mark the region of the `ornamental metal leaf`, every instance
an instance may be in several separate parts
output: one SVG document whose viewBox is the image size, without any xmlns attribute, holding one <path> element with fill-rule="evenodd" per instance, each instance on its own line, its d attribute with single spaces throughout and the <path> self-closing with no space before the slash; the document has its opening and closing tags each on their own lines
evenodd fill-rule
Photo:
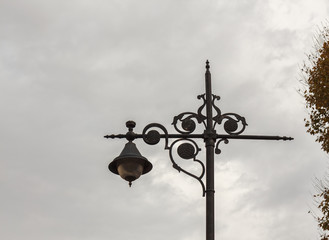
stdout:
<svg viewBox="0 0 329 240">
<path fill-rule="evenodd" d="M 213 129 L 215 129 L 217 123 L 219 126 L 224 121 L 224 131 L 230 135 L 238 135 L 242 133 L 245 129 L 248 124 L 246 122 L 245 118 L 235 113 L 229 113 L 221 114 L 221 112 L 219 108 L 215 105 L 215 100 L 219 100 L 220 98 L 219 96 L 213 95 L 212 94 L 213 98 L 212 101 L 212 105 L 216 112 L 216 114 L 213 118 L 214 124 Z"/>
<path fill-rule="evenodd" d="M 242 133 L 245 129 L 248 124 L 246 122 L 245 118 L 237 114 L 233 113 L 226 113 L 220 116 L 215 119 L 215 123 L 220 124 L 224 121 L 224 131 L 230 135 L 238 135 Z"/>
<path fill-rule="evenodd" d="M 205 127 L 206 126 L 205 122 L 206 118 L 207 117 L 202 114 L 202 111 L 206 105 L 205 94 L 202 94 L 197 97 L 198 99 L 202 99 L 203 103 L 199 108 L 197 112 L 198 113 L 190 112 L 184 112 L 174 117 L 173 120 L 172 124 L 178 133 L 187 134 L 193 133 L 196 128 L 196 125 L 195 120 L 198 124 L 203 123 Z M 180 127 L 178 127 L 178 121 L 182 122 Z"/>
<path fill-rule="evenodd" d="M 158 143 L 159 142 L 161 137 L 160 133 L 156 130 L 149 130 L 152 128 L 159 128 L 164 132 L 165 138 L 164 136 L 165 142 L 165 149 L 169 149 L 168 142 L 168 134 L 167 130 L 163 125 L 156 123 L 150 123 L 152 124 L 148 124 L 143 130 L 142 134 L 144 142 L 150 145 L 154 145 Z"/>
</svg>

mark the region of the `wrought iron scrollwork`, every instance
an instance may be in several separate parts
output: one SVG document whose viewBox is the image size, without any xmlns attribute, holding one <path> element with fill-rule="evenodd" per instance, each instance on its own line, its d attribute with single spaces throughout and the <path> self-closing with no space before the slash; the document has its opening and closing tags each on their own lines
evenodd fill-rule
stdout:
<svg viewBox="0 0 329 240">
<path fill-rule="evenodd" d="M 206 126 L 205 119 L 206 121 L 206 116 L 203 115 L 202 112 L 206 104 L 205 98 L 203 93 L 203 95 L 199 95 L 197 98 L 203 100 L 203 104 L 198 109 L 197 113 L 191 112 L 184 112 L 174 117 L 173 120 L 172 125 L 174 125 L 175 130 L 180 133 L 183 134 L 191 134 L 196 128 L 196 124 L 194 120 L 192 119 L 195 119 L 199 124 L 202 123 Z M 181 122 L 181 126 L 179 128 L 177 125 L 179 120 Z"/>
<path fill-rule="evenodd" d="M 190 139 L 177 139 L 170 145 L 169 150 L 169 155 L 172 162 L 174 168 L 180 172 L 182 172 L 198 180 L 202 187 L 203 195 L 204 197 L 206 192 L 204 183 L 203 183 L 202 179 L 205 173 L 205 167 L 202 161 L 198 160 L 196 157 L 201 149 L 198 146 L 195 141 L 194 141 Z M 198 163 L 201 165 L 202 169 L 201 174 L 198 176 L 189 172 L 178 165 L 174 159 L 173 153 L 174 145 L 182 141 L 186 141 L 185 142 L 180 144 L 177 148 L 177 153 L 179 157 L 186 160 L 190 160 L 193 159 L 193 161 Z"/>
<path fill-rule="evenodd" d="M 220 154 L 221 152 L 220 148 L 219 150 L 219 145 L 222 141 L 223 142 L 226 144 L 230 143 L 229 142 L 229 140 L 225 138 L 223 138 L 218 141 L 217 142 L 215 148 L 215 152 L 216 154 Z"/>
<path fill-rule="evenodd" d="M 248 124 L 246 122 L 245 118 L 237 114 L 233 113 L 226 113 L 217 118 L 214 119 L 216 124 L 221 124 L 223 120 L 224 122 L 224 131 L 230 135 L 238 135 L 242 133 L 245 129 Z"/>
<path fill-rule="evenodd" d="M 164 149 L 169 150 L 169 156 L 171 161 L 173 165 L 173 168 L 190 176 L 194 178 L 200 182 L 203 192 L 203 196 L 205 196 L 205 186 L 202 180 L 205 173 L 205 167 L 203 163 L 199 160 L 196 157 L 201 149 L 198 146 L 196 142 L 190 139 L 185 139 L 181 138 L 176 140 L 169 145 L 168 142 L 169 137 L 166 129 L 163 125 L 156 123 L 151 123 L 146 126 L 143 130 L 142 135 L 144 142 L 150 145 L 158 144 L 161 138 L 165 138 L 165 145 Z M 177 153 L 180 158 L 187 160 L 193 160 L 201 165 L 201 175 L 196 175 L 191 173 L 179 166 L 174 159 L 174 153 L 173 155 L 174 147 L 179 143 L 180 143 L 177 148 Z M 191 122 L 185 119 L 182 123 L 183 126 L 186 131 L 191 131 L 193 126 L 192 121 L 194 124 L 194 120 L 190 120 Z M 164 135 L 162 135 L 156 130 L 153 128 L 158 128 L 163 131 Z M 184 143 L 180 142 L 185 141 Z"/>
<path fill-rule="evenodd" d="M 220 96 L 219 96 L 212 94 L 212 105 L 216 112 L 216 115 L 213 119 L 214 121 L 217 117 L 217 116 L 221 116 L 221 111 L 215 104 L 215 100 L 220 100 Z"/>
<path fill-rule="evenodd" d="M 164 132 L 165 144 L 165 149 L 169 149 L 168 142 L 168 132 L 166 128 L 162 125 L 157 123 L 150 123 L 152 124 L 148 124 L 143 130 L 142 134 L 144 142 L 150 145 L 154 145 L 158 143 L 159 143 L 161 137 L 160 133 L 156 130 L 149 130 L 152 128 L 159 128 Z"/>
<path fill-rule="evenodd" d="M 148 144 L 153 145 L 158 144 L 161 138 L 165 138 L 165 149 L 169 151 L 169 156 L 174 168 L 180 172 L 192 177 L 199 181 L 202 187 L 204 197 L 205 194 L 205 185 L 202 180 L 205 173 L 205 165 L 199 160 L 196 157 L 201 149 L 198 146 L 196 142 L 187 137 L 177 139 L 169 145 L 168 141 L 169 137 L 167 130 L 163 125 L 156 123 L 152 123 L 145 127 L 142 134 L 143 140 Z M 202 113 L 206 105 L 206 101 L 205 94 L 202 94 L 196 97 L 204 102 L 202 104 L 198 109 L 196 113 L 192 112 L 184 112 L 174 117 L 172 124 L 177 132 L 181 134 L 187 135 L 191 134 L 195 131 L 197 124 L 203 124 L 206 129 L 207 127 L 206 123 L 207 117 Z M 215 126 L 223 124 L 224 131 L 230 135 L 239 135 L 244 131 L 247 125 L 245 118 L 235 113 L 228 113 L 222 114 L 220 109 L 216 106 L 215 101 L 220 99 L 220 97 L 212 94 L 212 99 L 211 103 L 216 115 L 212 118 L 214 122 L 212 130 L 215 132 Z M 174 158 L 174 148 L 178 144 L 177 153 L 179 157 L 186 160 L 192 160 L 201 165 L 201 175 L 196 175 L 191 173 L 178 165 Z M 223 138 L 216 141 L 215 150 L 215 154 L 220 154 L 219 144 L 223 142 L 226 144 L 229 142 L 227 138 Z M 162 136 L 155 128 L 161 129 L 164 134 Z"/>
<path fill-rule="evenodd" d="M 219 108 L 215 105 L 215 100 L 219 100 L 220 98 L 219 96 L 213 95 L 212 105 L 214 109 L 215 109 L 217 114 L 213 117 L 214 123 L 213 129 L 215 129 L 217 123 L 219 126 L 224 121 L 224 131 L 230 135 L 238 135 L 242 133 L 245 129 L 248 124 L 246 122 L 245 118 L 237 114 L 233 113 L 229 113 L 221 114 L 221 112 Z"/>
</svg>

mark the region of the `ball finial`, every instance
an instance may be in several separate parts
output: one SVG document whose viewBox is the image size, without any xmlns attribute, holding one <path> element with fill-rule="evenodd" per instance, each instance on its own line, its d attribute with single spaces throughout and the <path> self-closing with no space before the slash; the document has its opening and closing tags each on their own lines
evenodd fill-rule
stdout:
<svg viewBox="0 0 329 240">
<path fill-rule="evenodd" d="M 207 59 L 206 64 L 206 68 L 208 71 L 210 67 L 209 62 Z"/>
<path fill-rule="evenodd" d="M 130 130 L 131 129 L 132 130 L 136 125 L 136 123 L 135 122 L 130 120 L 131 121 L 127 121 L 126 123 L 126 127 Z"/>
</svg>

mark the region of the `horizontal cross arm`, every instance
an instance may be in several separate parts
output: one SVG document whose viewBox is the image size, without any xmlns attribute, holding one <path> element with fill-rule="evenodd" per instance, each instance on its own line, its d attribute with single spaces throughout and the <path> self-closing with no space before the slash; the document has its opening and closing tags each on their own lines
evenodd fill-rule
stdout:
<svg viewBox="0 0 329 240">
<path fill-rule="evenodd" d="M 231 139 L 252 140 L 277 140 L 290 141 L 295 139 L 291 137 L 281 136 L 260 135 L 238 135 L 220 134 L 216 134 L 216 139 Z M 164 134 L 160 134 L 160 138 L 177 138 L 175 139 L 181 138 L 185 139 L 190 138 L 197 138 L 204 139 L 204 134 L 170 134 L 166 135 Z M 125 134 L 114 134 L 110 135 L 103 136 L 106 138 L 113 138 L 111 139 L 118 138 L 125 138 L 128 136 Z M 135 139 L 139 138 L 143 138 L 143 134 L 134 134 Z"/>
</svg>

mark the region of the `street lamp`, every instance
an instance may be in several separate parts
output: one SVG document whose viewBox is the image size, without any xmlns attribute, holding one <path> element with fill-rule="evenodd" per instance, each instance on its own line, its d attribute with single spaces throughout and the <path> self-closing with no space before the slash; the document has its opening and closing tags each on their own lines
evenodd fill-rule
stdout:
<svg viewBox="0 0 329 240">
<path fill-rule="evenodd" d="M 141 155 L 136 146 L 132 141 L 134 133 L 132 131 L 136 124 L 132 121 L 128 121 L 126 124 L 129 130 L 127 134 L 128 139 L 131 139 L 126 144 L 120 155 L 113 160 L 109 165 L 109 170 L 114 173 L 120 175 L 124 179 L 129 182 L 129 186 L 131 186 L 133 181 L 139 178 L 143 174 L 148 173 L 152 169 L 152 165 L 146 158 Z M 131 137 L 128 137 L 130 135 Z"/>
<path fill-rule="evenodd" d="M 198 99 L 204 101 L 196 113 L 192 112 L 185 112 L 178 115 L 173 118 L 173 125 L 178 134 L 169 134 L 167 130 L 163 125 L 156 123 L 151 123 L 146 126 L 141 134 L 134 133 L 133 130 L 136 124 L 132 120 L 125 123 L 128 130 L 127 134 L 107 135 L 103 137 L 108 138 L 126 138 L 128 141 L 120 155 L 113 160 L 109 165 L 109 170 L 114 173 L 119 175 L 128 182 L 130 187 L 132 182 L 148 172 L 152 169 L 152 165 L 146 158 L 141 155 L 133 141 L 138 138 L 142 138 L 144 142 L 150 145 L 154 145 L 160 142 L 160 139 L 164 139 L 165 143 L 164 149 L 169 151 L 169 156 L 174 168 L 194 178 L 201 184 L 203 196 L 206 196 L 206 240 L 215 240 L 215 228 L 214 195 L 215 191 L 214 184 L 214 154 L 220 154 L 219 144 L 223 142 L 227 144 L 230 139 L 278 140 L 294 140 L 290 137 L 251 135 L 240 135 L 245 129 L 247 125 L 245 118 L 235 113 L 222 113 L 220 109 L 215 105 L 215 101 L 221 98 L 211 93 L 211 78 L 209 61 L 206 62 L 205 85 L 205 94 L 199 95 Z M 200 164 L 202 170 L 200 175 L 193 174 L 182 168 L 175 162 L 173 152 L 177 148 L 177 153 L 180 158 L 188 160 L 192 160 Z M 197 155 L 201 150 L 194 139 L 203 139 L 205 143 L 206 153 L 206 165 L 201 161 L 197 159 Z M 204 132 L 199 134 L 195 134 L 196 124 L 202 124 L 204 127 Z M 217 125 L 223 124 L 225 134 L 217 134 L 215 129 Z M 206 177 L 206 185 L 203 180 L 204 174 Z M 204 109 L 206 110 L 206 115 L 202 114 Z M 175 139 L 170 144 L 169 139 Z"/>
</svg>

